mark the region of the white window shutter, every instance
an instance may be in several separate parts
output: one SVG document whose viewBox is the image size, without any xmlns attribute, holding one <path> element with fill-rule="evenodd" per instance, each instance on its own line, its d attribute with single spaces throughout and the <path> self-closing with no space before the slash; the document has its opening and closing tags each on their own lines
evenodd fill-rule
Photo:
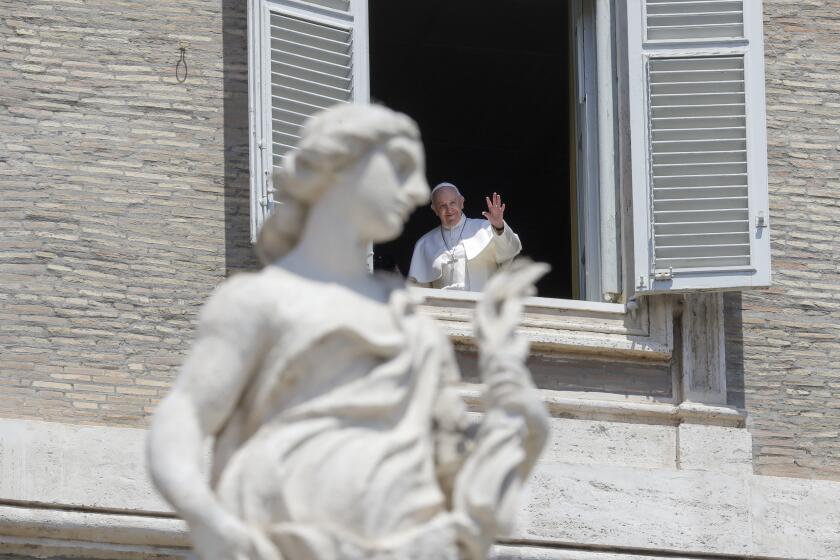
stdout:
<svg viewBox="0 0 840 560">
<path fill-rule="evenodd" d="M 271 210 L 273 202 L 272 176 L 281 167 L 284 154 L 296 146 L 302 125 L 308 117 L 320 110 L 342 102 L 369 102 L 367 0 L 249 0 L 249 99 L 251 154 L 251 239 L 255 240 L 260 227 Z"/>
<path fill-rule="evenodd" d="M 762 24 L 761 0 L 627 0 L 629 87 L 630 91 L 635 292 L 639 293 L 760 287 L 770 285 L 770 265 Z"/>
</svg>

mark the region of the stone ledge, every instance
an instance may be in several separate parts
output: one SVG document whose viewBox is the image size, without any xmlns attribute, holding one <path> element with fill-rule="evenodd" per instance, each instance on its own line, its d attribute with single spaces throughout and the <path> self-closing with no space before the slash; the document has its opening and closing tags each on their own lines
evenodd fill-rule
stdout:
<svg viewBox="0 0 840 560">
<path fill-rule="evenodd" d="M 37 538 L 59 539 L 128 545 L 151 545 L 180 548 L 189 547 L 185 523 L 173 516 L 168 517 L 88 511 L 77 509 L 60 509 L 27 505 L 16 505 L 0 504 L 0 532 L 4 537 Z"/>
<path fill-rule="evenodd" d="M 670 360 L 673 349 L 672 316 L 669 298 L 646 298 L 632 310 L 621 304 L 541 298 L 529 298 L 526 302 L 520 331 L 530 341 L 532 353 L 559 354 L 593 354 L 603 358 L 625 358 L 664 362 Z M 472 292 L 459 292 L 412 287 L 412 294 L 421 299 L 420 312 L 436 319 L 455 344 L 469 349 L 475 346 L 472 323 L 474 307 L 479 294 Z"/>
<path fill-rule="evenodd" d="M 629 402 L 625 400 L 613 400 L 569 397 L 559 391 L 541 390 L 541 394 L 551 415 L 556 417 L 593 418 L 625 422 L 633 422 L 678 425 L 684 423 L 731 427 L 741 427 L 745 425 L 746 415 L 744 411 L 736 408 L 721 406 L 712 406 L 699 403 L 687 403 L 674 404 L 659 402 Z M 461 389 L 462 396 L 472 410 L 480 410 L 482 392 L 480 385 L 464 383 Z"/>
<path fill-rule="evenodd" d="M 148 558 L 170 558 L 187 557 L 189 550 L 189 542 L 184 522 L 178 519 L 149 516 L 34 507 L 22 505 L 0 505 L 0 546 L 4 554 L 16 553 L 28 556 L 45 557 L 60 556 L 133 560 Z"/>
<path fill-rule="evenodd" d="M 527 543 L 518 544 L 511 542 L 494 546 L 488 560 L 784 560 L 778 557 L 746 555 L 740 555 L 736 556 L 699 553 L 695 554 L 664 554 L 657 551 L 649 551 L 636 549 L 616 548 L 581 547 L 573 545 L 565 547 L 545 547 Z"/>
</svg>

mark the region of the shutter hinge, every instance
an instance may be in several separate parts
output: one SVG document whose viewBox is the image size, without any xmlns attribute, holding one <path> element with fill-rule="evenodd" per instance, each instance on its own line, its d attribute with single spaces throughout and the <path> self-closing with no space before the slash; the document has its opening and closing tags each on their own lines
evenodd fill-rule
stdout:
<svg viewBox="0 0 840 560">
<path fill-rule="evenodd" d="M 640 276 L 639 279 L 638 285 L 636 287 L 640 290 L 645 288 L 645 280 L 644 276 Z"/>
<path fill-rule="evenodd" d="M 273 187 L 270 171 L 266 170 L 264 173 L 264 178 L 266 190 L 266 196 L 262 197 L 260 201 L 260 205 L 264 208 L 271 210 L 272 205 L 276 202 L 274 199 L 273 195 L 275 191 Z"/>
<path fill-rule="evenodd" d="M 673 278 L 672 266 L 667 269 L 659 269 L 654 271 L 654 280 L 668 280 Z"/>
<path fill-rule="evenodd" d="M 756 228 L 763 228 L 768 226 L 767 220 L 765 215 L 763 211 L 759 211 L 757 216 L 756 219 Z"/>
</svg>

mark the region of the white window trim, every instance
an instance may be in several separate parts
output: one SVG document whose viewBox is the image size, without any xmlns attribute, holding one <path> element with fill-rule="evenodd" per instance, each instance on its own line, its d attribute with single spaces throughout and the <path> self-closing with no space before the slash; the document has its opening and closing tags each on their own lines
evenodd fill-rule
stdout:
<svg viewBox="0 0 840 560">
<path fill-rule="evenodd" d="M 616 88 L 618 77 L 617 59 L 616 12 L 613 8 L 613 0 L 596 0 L 595 19 L 598 113 L 599 210 L 600 226 L 600 299 L 604 301 L 617 301 L 621 298 L 622 262 L 620 246 L 619 184 L 617 180 L 619 167 L 617 139 L 618 120 Z"/>
<path fill-rule="evenodd" d="M 596 34 L 595 0 L 573 0 L 570 13 L 573 39 L 572 46 L 572 56 L 575 62 L 573 83 L 575 117 L 575 155 L 577 214 L 578 229 L 577 234 L 578 274 L 579 296 L 588 301 L 601 301 L 601 226 L 599 180 L 599 135 L 598 118 L 599 100 L 596 49 L 592 48 L 596 43 Z"/>
<path fill-rule="evenodd" d="M 617 100 L 613 85 L 617 80 L 613 0 L 574 0 L 571 4 L 572 32 L 572 55 L 576 61 L 574 80 L 574 103 L 577 123 L 576 154 L 578 233 L 579 270 L 578 279 L 582 299 L 593 302 L 608 301 L 616 302 L 622 299 L 622 262 L 619 230 L 621 219 L 618 202 L 620 198 L 617 168 L 618 139 Z"/>
<path fill-rule="evenodd" d="M 616 37 L 616 13 L 613 0 L 574 0 L 571 5 L 573 33 L 573 55 L 577 61 L 574 86 L 576 117 L 579 126 L 577 144 L 578 219 L 581 226 L 578 231 L 578 251 L 585 263 L 579 263 L 579 282 L 582 298 L 588 301 L 627 301 L 630 294 L 624 288 L 623 244 L 621 226 L 629 218 L 624 216 L 619 203 L 621 199 L 619 178 L 622 170 L 619 154 L 620 123 L 618 117 L 619 97 L 616 93 L 619 73 L 620 43 Z"/>
<path fill-rule="evenodd" d="M 295 0 L 248 0 L 249 54 L 249 115 L 251 187 L 251 238 L 254 242 L 273 201 L 271 138 L 272 131 L 270 85 L 263 82 L 264 76 L 270 76 L 270 60 L 262 54 L 263 42 L 268 35 L 269 11 L 273 10 L 343 28 L 353 28 L 353 100 L 364 104 L 370 101 L 369 80 L 369 41 L 367 0 L 352 0 L 349 13 Z M 585 243 L 581 242 L 581 255 L 585 255 L 585 266 L 581 266 L 583 297 L 590 301 L 602 301 L 602 260 L 601 248 L 604 239 L 618 239 L 616 225 L 618 216 L 601 213 L 598 209 L 605 197 L 616 199 L 617 186 L 613 177 L 612 185 L 599 183 L 599 172 L 606 164 L 598 159 L 600 152 L 613 163 L 613 151 L 599 149 L 599 144 L 612 143 L 613 139 L 599 140 L 599 128 L 605 128 L 604 121 L 608 119 L 614 129 L 609 108 L 612 104 L 598 99 L 599 80 L 603 82 L 605 70 L 596 73 L 596 57 L 605 58 L 603 52 L 596 53 L 595 10 L 595 0 L 576 0 L 576 15 L 587 9 L 587 20 L 580 19 L 573 24 L 588 45 L 578 54 L 585 57 L 586 72 L 579 73 L 582 110 L 586 111 L 585 128 L 581 133 L 585 143 L 585 165 L 579 165 L 581 188 L 579 192 L 580 212 L 587 214 L 581 221 L 586 226 Z M 605 255 L 617 255 L 615 245 L 607 248 Z M 614 0 L 597 0 L 600 8 L 608 5 Z M 617 281 L 612 277 L 604 284 L 611 287 Z M 605 32 L 601 29 L 599 41 L 603 42 Z M 611 65 L 607 76 L 615 75 Z M 617 273 L 618 265 L 616 261 L 613 272 Z"/>
</svg>

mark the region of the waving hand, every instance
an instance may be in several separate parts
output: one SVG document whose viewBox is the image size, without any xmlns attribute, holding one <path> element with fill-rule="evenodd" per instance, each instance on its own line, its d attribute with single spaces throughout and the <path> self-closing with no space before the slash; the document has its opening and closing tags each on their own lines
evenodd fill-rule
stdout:
<svg viewBox="0 0 840 560">
<path fill-rule="evenodd" d="M 486 212 L 482 212 L 483 216 L 489 221 L 494 228 L 501 229 L 504 225 L 503 217 L 505 209 L 505 205 L 502 201 L 500 195 L 494 192 L 491 199 L 490 197 L 486 197 L 486 201 L 488 210 Z"/>
</svg>

